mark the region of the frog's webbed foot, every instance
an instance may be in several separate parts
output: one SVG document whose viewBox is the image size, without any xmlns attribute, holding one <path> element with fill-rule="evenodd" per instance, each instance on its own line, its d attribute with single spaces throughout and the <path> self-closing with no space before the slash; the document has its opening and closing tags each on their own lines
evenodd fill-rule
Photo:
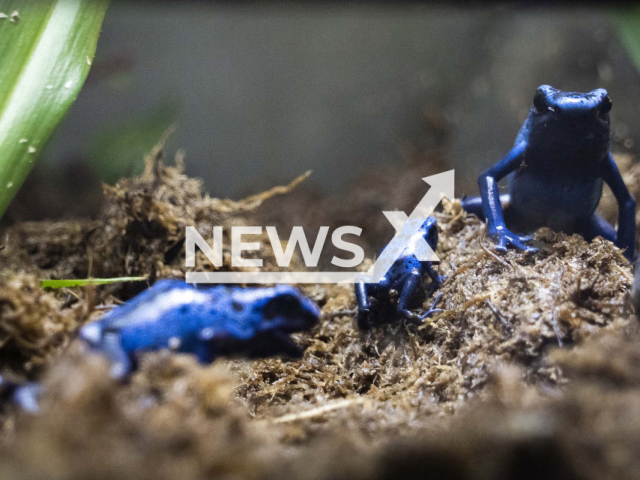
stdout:
<svg viewBox="0 0 640 480">
<path fill-rule="evenodd" d="M 444 310 L 436 308 L 442 296 L 442 293 L 438 293 L 429 309 L 422 315 L 420 316 L 420 320 L 423 320 L 430 317 L 434 315 L 442 312 Z"/>
<path fill-rule="evenodd" d="M 495 232 L 490 233 L 490 235 L 496 242 L 495 250 L 501 252 L 506 252 L 508 246 L 512 246 L 520 250 L 527 252 L 535 252 L 539 249 L 524 244 L 531 240 L 533 236 L 524 236 L 518 235 L 512 232 L 505 227 L 502 228 L 497 228 Z"/>
</svg>

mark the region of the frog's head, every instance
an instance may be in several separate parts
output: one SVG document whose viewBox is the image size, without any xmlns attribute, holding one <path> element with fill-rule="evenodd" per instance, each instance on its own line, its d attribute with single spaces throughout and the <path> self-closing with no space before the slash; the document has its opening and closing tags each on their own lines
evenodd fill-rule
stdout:
<svg viewBox="0 0 640 480">
<path fill-rule="evenodd" d="M 565 92 L 554 88 L 548 85 L 542 85 L 536 91 L 533 100 L 533 107 L 531 111 L 534 118 L 539 118 L 545 121 L 560 117 L 574 121 L 605 124 L 608 128 L 609 122 L 609 113 L 613 104 L 605 89 L 599 88 L 587 93 Z"/>
<path fill-rule="evenodd" d="M 437 221 L 434 216 L 430 216 L 422 225 L 420 231 L 422 236 L 433 250 L 437 249 L 438 241 L 438 236 Z"/>
<path fill-rule="evenodd" d="M 583 164 L 586 159 L 594 158 L 600 160 L 604 158 L 609 148 L 610 123 L 609 114 L 612 105 L 605 89 L 597 89 L 587 93 L 565 92 L 543 84 L 536 91 L 528 121 L 528 142 L 535 148 L 545 150 L 545 156 L 550 158 L 562 151 L 563 161 L 571 168 L 575 168 L 575 163 Z"/>
<path fill-rule="evenodd" d="M 262 320 L 260 330 L 265 331 L 272 331 L 276 330 L 288 333 L 308 330 L 317 324 L 320 313 L 319 307 L 312 301 L 303 295 L 294 287 L 287 285 L 279 285 L 275 287 L 260 289 L 260 298 L 255 301 L 253 310 L 260 314 Z"/>
</svg>

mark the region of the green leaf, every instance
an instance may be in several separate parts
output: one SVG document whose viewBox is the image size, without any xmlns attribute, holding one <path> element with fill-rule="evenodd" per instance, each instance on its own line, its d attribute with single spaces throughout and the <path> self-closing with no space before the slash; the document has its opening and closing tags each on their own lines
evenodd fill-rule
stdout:
<svg viewBox="0 0 640 480">
<path fill-rule="evenodd" d="M 40 0 L 36 1 L 12 0 L 0 0 L 0 35 L 0 132 L 0 217 L 3 214 L 30 171 L 35 160 L 81 89 L 90 68 L 95 52 L 97 41 L 108 2 L 104 0 Z"/>
<path fill-rule="evenodd" d="M 640 8 L 634 7 L 632 8 L 619 10 L 615 12 L 613 18 L 616 24 L 621 41 L 634 63 L 638 71 L 640 71 Z"/>
<path fill-rule="evenodd" d="M 42 288 L 58 288 L 75 287 L 91 285 L 102 285 L 123 282 L 135 282 L 147 280 L 147 277 L 120 277 L 116 278 L 102 278 L 80 279 L 60 279 L 56 280 L 52 279 L 46 280 L 42 280 L 41 284 Z"/>
<path fill-rule="evenodd" d="M 166 130 L 177 121 L 178 109 L 173 102 L 165 101 L 151 110 L 133 118 L 128 119 L 117 125 L 109 127 L 97 133 L 92 143 L 89 155 L 91 167 L 101 181 L 108 183 L 114 183 L 124 176 L 129 176 L 142 173 L 144 166 L 143 160 L 151 151 Z"/>
</svg>

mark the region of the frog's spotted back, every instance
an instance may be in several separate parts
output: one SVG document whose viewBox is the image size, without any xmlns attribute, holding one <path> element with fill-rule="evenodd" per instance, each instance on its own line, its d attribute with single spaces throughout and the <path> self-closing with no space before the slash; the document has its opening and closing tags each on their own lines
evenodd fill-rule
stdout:
<svg viewBox="0 0 640 480">
<path fill-rule="evenodd" d="M 203 362 L 209 362 L 221 355 L 245 355 L 251 357 L 284 354 L 292 357 L 301 355 L 302 351 L 289 337 L 289 333 L 307 330 L 317 323 L 319 316 L 319 307 L 293 287 L 284 285 L 268 288 L 245 288 L 220 286 L 201 288 L 176 280 L 162 280 L 126 304 L 115 309 L 96 322 L 85 325 L 80 332 L 80 337 L 89 347 L 102 353 L 112 360 L 112 375 L 117 378 L 126 377 L 135 367 L 135 353 L 166 348 L 180 352 L 194 354 Z"/>
</svg>

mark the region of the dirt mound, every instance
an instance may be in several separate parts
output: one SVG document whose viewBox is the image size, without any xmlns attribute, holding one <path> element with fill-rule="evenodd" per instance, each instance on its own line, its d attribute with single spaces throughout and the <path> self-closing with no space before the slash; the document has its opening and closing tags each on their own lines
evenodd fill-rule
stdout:
<svg viewBox="0 0 640 480">
<path fill-rule="evenodd" d="M 438 273 L 448 276 L 441 289 L 443 312 L 419 327 L 393 320 L 366 333 L 359 332 L 350 313 L 356 303 L 350 287 L 320 285 L 303 288 L 322 307 L 323 319 L 313 331 L 295 337 L 307 349 L 302 360 L 218 360 L 211 366 L 199 366 L 192 357 L 161 352 L 142 356 L 140 369 L 127 384 L 110 381 L 104 360 L 84 350 L 73 334 L 95 306 L 126 299 L 138 288 L 102 287 L 93 290 L 41 291 L 38 278 L 139 275 L 153 278 L 184 275 L 184 226 L 194 223 L 207 239 L 212 226 L 248 223 L 255 207 L 280 189 L 236 203 L 203 196 L 198 182 L 183 175 L 179 167 L 163 167 L 158 150 L 149 158 L 144 175 L 106 189 L 104 207 L 98 222 L 19 224 L 9 228 L 0 266 L 20 273 L 4 277 L 0 297 L 0 353 L 4 369 L 23 370 L 25 365 L 39 365 L 44 389 L 41 414 L 30 417 L 5 404 L 0 439 L 0 475 L 4 478 L 281 478 L 304 479 L 339 478 L 366 479 L 417 478 L 637 478 L 640 471 L 640 375 L 640 339 L 628 300 L 632 268 L 613 244 L 598 238 L 589 244 L 581 238 L 540 230 L 533 243 L 539 252 L 496 255 L 480 221 L 463 213 L 458 202 L 447 203 L 437 216 L 440 233 Z M 213 268 L 200 257 L 200 268 Z"/>
</svg>

